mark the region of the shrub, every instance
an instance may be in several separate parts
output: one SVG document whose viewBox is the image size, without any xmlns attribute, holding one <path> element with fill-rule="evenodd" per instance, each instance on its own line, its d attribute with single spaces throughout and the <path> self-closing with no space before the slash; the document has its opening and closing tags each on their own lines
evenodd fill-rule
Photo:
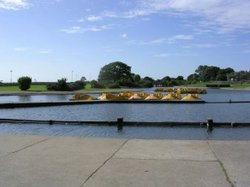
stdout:
<svg viewBox="0 0 250 187">
<path fill-rule="evenodd" d="M 77 81 L 75 82 L 70 84 L 69 86 L 70 90 L 77 90 L 84 89 L 86 84 L 84 81 Z"/>
<path fill-rule="evenodd" d="M 206 87 L 215 88 L 227 87 L 231 87 L 231 85 L 227 83 L 223 83 L 221 84 L 217 83 L 219 84 L 213 83 L 215 84 L 211 83 L 210 84 L 206 84 Z"/>
<path fill-rule="evenodd" d="M 95 80 L 93 80 L 90 82 L 91 88 L 104 88 L 104 86 L 97 81 Z"/>
<path fill-rule="evenodd" d="M 152 88 L 154 86 L 153 83 L 153 82 L 146 80 L 142 80 L 140 83 L 141 87 L 146 88 Z"/>
<path fill-rule="evenodd" d="M 111 83 L 113 84 L 109 84 L 108 87 L 109 88 L 120 88 L 120 85 L 117 83 Z"/>
<path fill-rule="evenodd" d="M 30 87 L 32 81 L 30 77 L 26 76 L 22 76 L 24 77 L 20 77 L 18 80 L 18 82 L 19 88 L 23 91 L 28 90 Z"/>
<path fill-rule="evenodd" d="M 86 83 L 82 81 L 78 81 L 68 84 L 66 83 L 67 79 L 65 78 L 59 79 L 57 83 L 53 83 L 47 84 L 47 88 L 48 90 L 61 91 L 72 91 L 82 89 L 85 87 Z"/>
<path fill-rule="evenodd" d="M 63 79 L 59 79 L 57 83 L 48 84 L 47 87 L 48 90 L 63 91 L 70 91 L 70 87 L 69 86 L 66 82 L 68 80 L 65 78 L 61 78 Z"/>
<path fill-rule="evenodd" d="M 56 90 L 56 83 L 48 83 L 47 86 L 47 90 L 51 90 L 49 91 L 53 90 Z"/>
</svg>

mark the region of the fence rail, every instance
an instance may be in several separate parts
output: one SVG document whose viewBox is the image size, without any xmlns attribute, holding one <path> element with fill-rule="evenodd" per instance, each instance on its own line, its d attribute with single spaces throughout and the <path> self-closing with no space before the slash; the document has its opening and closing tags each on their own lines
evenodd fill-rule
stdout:
<svg viewBox="0 0 250 187">
<path fill-rule="evenodd" d="M 216 101 L 212 102 L 200 101 L 173 101 L 153 100 L 149 101 L 142 100 L 130 101 L 126 100 L 114 101 L 106 101 L 94 100 L 92 101 L 68 101 L 48 102 L 27 102 L 7 103 L 0 103 L 0 108 L 17 108 L 36 107 L 47 107 L 54 106 L 73 105 L 93 104 L 104 104 L 111 103 L 109 104 L 116 103 L 133 104 L 137 103 L 135 104 L 249 104 L 250 102 L 250 101 L 231 101 L 233 100 L 225 101 Z"/>
<path fill-rule="evenodd" d="M 45 124 L 54 125 L 58 124 L 63 125 L 83 125 L 104 126 L 115 126 L 119 127 L 128 126 L 132 126 L 153 127 L 191 127 L 206 128 L 211 127 L 209 128 L 220 127 L 228 127 L 232 128 L 235 127 L 250 127 L 250 122 L 248 123 L 232 122 L 215 122 L 211 119 L 208 119 L 207 122 L 173 122 L 169 121 L 159 122 L 155 122 L 133 121 L 123 121 L 123 118 L 119 118 L 118 117 L 116 121 L 78 121 L 56 120 L 49 120 L 17 119 L 4 118 L 0 119 L 0 124 Z"/>
</svg>

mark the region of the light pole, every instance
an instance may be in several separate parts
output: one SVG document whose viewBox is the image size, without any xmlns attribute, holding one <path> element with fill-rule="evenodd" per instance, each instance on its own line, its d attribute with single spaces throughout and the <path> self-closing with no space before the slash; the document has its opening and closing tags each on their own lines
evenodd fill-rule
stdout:
<svg viewBox="0 0 250 187">
<path fill-rule="evenodd" d="M 12 83 L 12 72 L 14 71 L 10 70 L 10 83 Z"/>
<path fill-rule="evenodd" d="M 74 71 L 72 70 L 71 78 L 71 82 L 73 82 L 73 75 Z"/>
</svg>

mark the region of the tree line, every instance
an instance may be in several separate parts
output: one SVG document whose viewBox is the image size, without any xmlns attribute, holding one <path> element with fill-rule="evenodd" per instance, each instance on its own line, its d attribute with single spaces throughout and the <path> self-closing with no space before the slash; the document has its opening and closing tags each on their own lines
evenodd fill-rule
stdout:
<svg viewBox="0 0 250 187">
<path fill-rule="evenodd" d="M 157 79 L 155 80 L 151 77 L 146 76 L 142 79 L 140 75 L 131 72 L 131 67 L 126 64 L 122 62 L 116 61 L 102 67 L 99 74 L 97 81 L 92 82 L 93 87 L 97 86 L 102 87 L 111 87 L 109 88 L 116 87 L 142 87 L 165 86 L 176 86 L 190 84 L 194 84 L 200 82 L 223 81 L 243 81 L 250 80 L 250 71 L 244 71 L 236 72 L 233 68 L 227 67 L 229 68 L 222 68 L 215 66 L 200 65 L 195 71 L 195 73 L 191 74 L 185 79 L 180 75 L 176 77 L 165 76 L 161 79 Z"/>
<path fill-rule="evenodd" d="M 166 76 L 161 79 L 154 79 L 148 76 L 142 77 L 138 74 L 131 72 L 131 66 L 119 61 L 115 61 L 104 66 L 101 69 L 97 80 L 87 81 L 85 77 L 80 80 L 74 82 L 68 83 L 66 78 L 59 79 L 56 83 L 51 83 L 47 84 L 47 90 L 66 91 L 71 91 L 76 90 L 83 89 L 88 82 L 92 88 L 119 88 L 123 87 L 136 88 L 149 88 L 155 86 L 160 86 L 164 87 L 175 86 L 190 84 L 194 84 L 200 82 L 223 81 L 245 81 L 250 80 L 250 71 L 241 71 L 237 72 L 232 68 L 222 68 L 215 66 L 200 65 L 195 71 L 194 73 L 189 75 L 186 80 L 182 75 L 175 77 Z M 19 88 L 22 90 L 29 90 L 32 80 L 30 77 L 25 76 L 18 79 Z"/>
</svg>

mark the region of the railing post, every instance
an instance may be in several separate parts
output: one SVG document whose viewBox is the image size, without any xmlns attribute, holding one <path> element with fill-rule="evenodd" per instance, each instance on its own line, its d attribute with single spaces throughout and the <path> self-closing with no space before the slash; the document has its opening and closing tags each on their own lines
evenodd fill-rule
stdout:
<svg viewBox="0 0 250 187">
<path fill-rule="evenodd" d="M 120 131 L 123 129 L 123 118 L 117 118 L 117 130 Z"/>
<path fill-rule="evenodd" d="M 214 125 L 213 120 L 212 118 L 208 118 L 207 121 L 207 130 L 210 132 L 214 131 L 213 130 Z"/>
</svg>

